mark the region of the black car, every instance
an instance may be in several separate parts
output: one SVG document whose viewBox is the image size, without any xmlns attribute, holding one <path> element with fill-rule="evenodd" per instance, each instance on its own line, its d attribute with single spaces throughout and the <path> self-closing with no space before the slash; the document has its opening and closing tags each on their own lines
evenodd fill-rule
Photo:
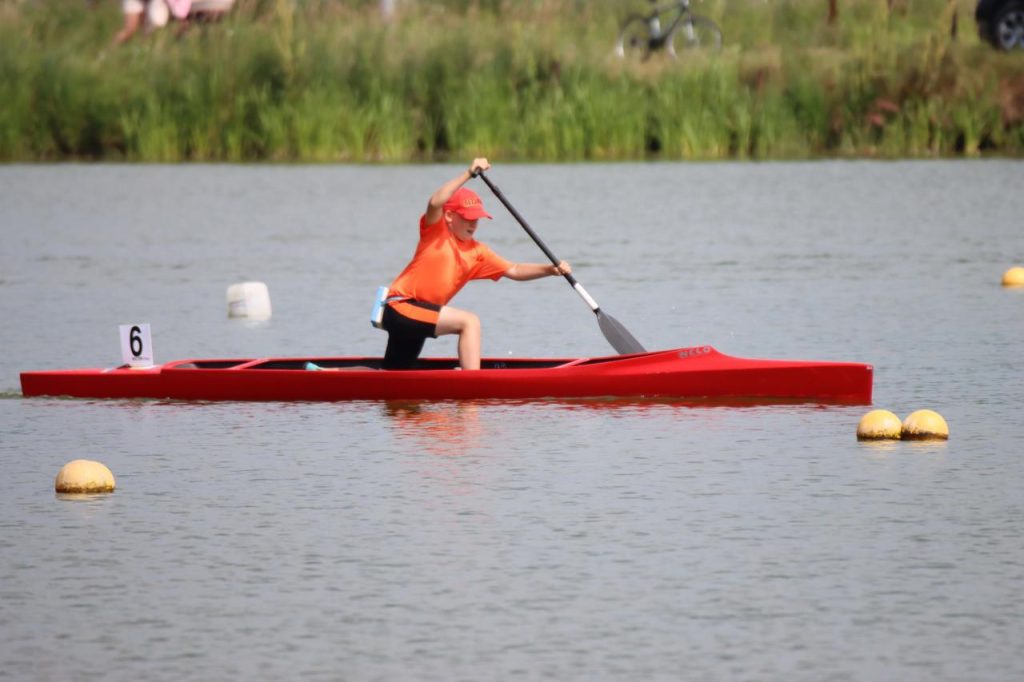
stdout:
<svg viewBox="0 0 1024 682">
<path fill-rule="evenodd" d="M 975 16 L 981 37 L 991 43 L 996 47 L 1005 50 L 1024 49 L 1024 0 L 980 0 L 976 8 Z"/>
</svg>

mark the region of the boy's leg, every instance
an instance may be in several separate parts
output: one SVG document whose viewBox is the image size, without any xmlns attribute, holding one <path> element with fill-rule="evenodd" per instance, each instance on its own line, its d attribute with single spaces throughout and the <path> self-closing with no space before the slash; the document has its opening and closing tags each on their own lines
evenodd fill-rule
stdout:
<svg viewBox="0 0 1024 682">
<path fill-rule="evenodd" d="M 407 369 L 413 367 L 422 350 L 426 338 L 436 338 L 437 334 L 436 330 L 441 306 L 417 301 L 406 300 L 391 303 L 385 306 L 381 325 L 390 334 L 383 363 L 384 369 Z"/>
<path fill-rule="evenodd" d="M 404 335 L 400 332 L 390 333 L 382 365 L 382 369 L 409 369 L 414 365 L 422 350 L 426 337 L 412 337 Z"/>
<path fill-rule="evenodd" d="M 480 319 L 473 313 L 455 308 L 444 306 L 440 311 L 436 331 L 437 335 L 459 334 L 458 350 L 460 365 L 463 370 L 480 370 L 481 341 L 482 335 Z"/>
</svg>

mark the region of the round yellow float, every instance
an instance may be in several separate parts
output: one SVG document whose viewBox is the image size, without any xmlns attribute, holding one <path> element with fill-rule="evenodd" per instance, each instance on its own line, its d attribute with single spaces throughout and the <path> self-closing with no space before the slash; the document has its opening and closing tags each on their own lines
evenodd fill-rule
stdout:
<svg viewBox="0 0 1024 682">
<path fill-rule="evenodd" d="M 939 413 L 923 408 L 912 413 L 903 421 L 901 438 L 907 440 L 948 439 L 949 431 L 946 421 Z"/>
<path fill-rule="evenodd" d="M 1003 287 L 1013 287 L 1024 286 L 1024 267 L 1012 267 L 1004 273 L 1002 280 Z"/>
<path fill-rule="evenodd" d="M 890 411 L 882 409 L 877 409 L 869 412 L 862 417 L 857 428 L 857 440 L 873 440 L 900 439 L 902 427 L 899 417 Z"/>
<path fill-rule="evenodd" d="M 55 482 L 55 490 L 59 493 L 99 493 L 112 492 L 116 486 L 114 477 L 110 469 L 100 462 L 89 460 L 79 459 L 66 463 L 58 473 Z"/>
</svg>

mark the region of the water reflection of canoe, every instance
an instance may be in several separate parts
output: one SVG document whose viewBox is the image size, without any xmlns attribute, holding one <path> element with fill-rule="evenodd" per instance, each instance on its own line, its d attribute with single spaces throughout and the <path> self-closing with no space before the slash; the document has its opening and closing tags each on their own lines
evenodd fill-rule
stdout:
<svg viewBox="0 0 1024 682">
<path fill-rule="evenodd" d="M 565 359 L 484 359 L 481 371 L 455 371 L 455 359 L 422 359 L 414 370 L 380 371 L 380 358 L 290 358 L 182 360 L 146 369 L 81 369 L 22 372 L 22 394 L 98 398 L 165 398 L 185 400 L 307 401 L 426 399 L 513 399 L 603 397 L 643 397 L 729 399 L 752 398 L 870 404 L 872 391 L 872 366 L 858 363 L 748 359 L 727 356 L 708 346 L 627 355 Z M 311 361 L 323 369 L 336 371 L 310 371 L 304 368 Z"/>
</svg>

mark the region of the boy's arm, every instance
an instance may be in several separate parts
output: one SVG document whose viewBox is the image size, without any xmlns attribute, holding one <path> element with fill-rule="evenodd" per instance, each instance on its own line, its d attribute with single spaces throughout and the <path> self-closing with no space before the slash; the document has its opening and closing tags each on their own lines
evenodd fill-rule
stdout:
<svg viewBox="0 0 1024 682">
<path fill-rule="evenodd" d="M 516 263 L 504 273 L 504 276 L 515 281 L 526 281 L 540 278 L 548 276 L 556 276 L 570 274 L 572 270 L 570 265 L 564 260 L 557 266 L 549 264 Z"/>
<path fill-rule="evenodd" d="M 485 171 L 490 168 L 490 164 L 486 158 L 475 158 L 469 169 L 444 184 L 430 197 L 425 215 L 425 225 L 431 225 L 440 219 L 444 205 L 458 189 L 474 175 L 476 171 Z"/>
</svg>

